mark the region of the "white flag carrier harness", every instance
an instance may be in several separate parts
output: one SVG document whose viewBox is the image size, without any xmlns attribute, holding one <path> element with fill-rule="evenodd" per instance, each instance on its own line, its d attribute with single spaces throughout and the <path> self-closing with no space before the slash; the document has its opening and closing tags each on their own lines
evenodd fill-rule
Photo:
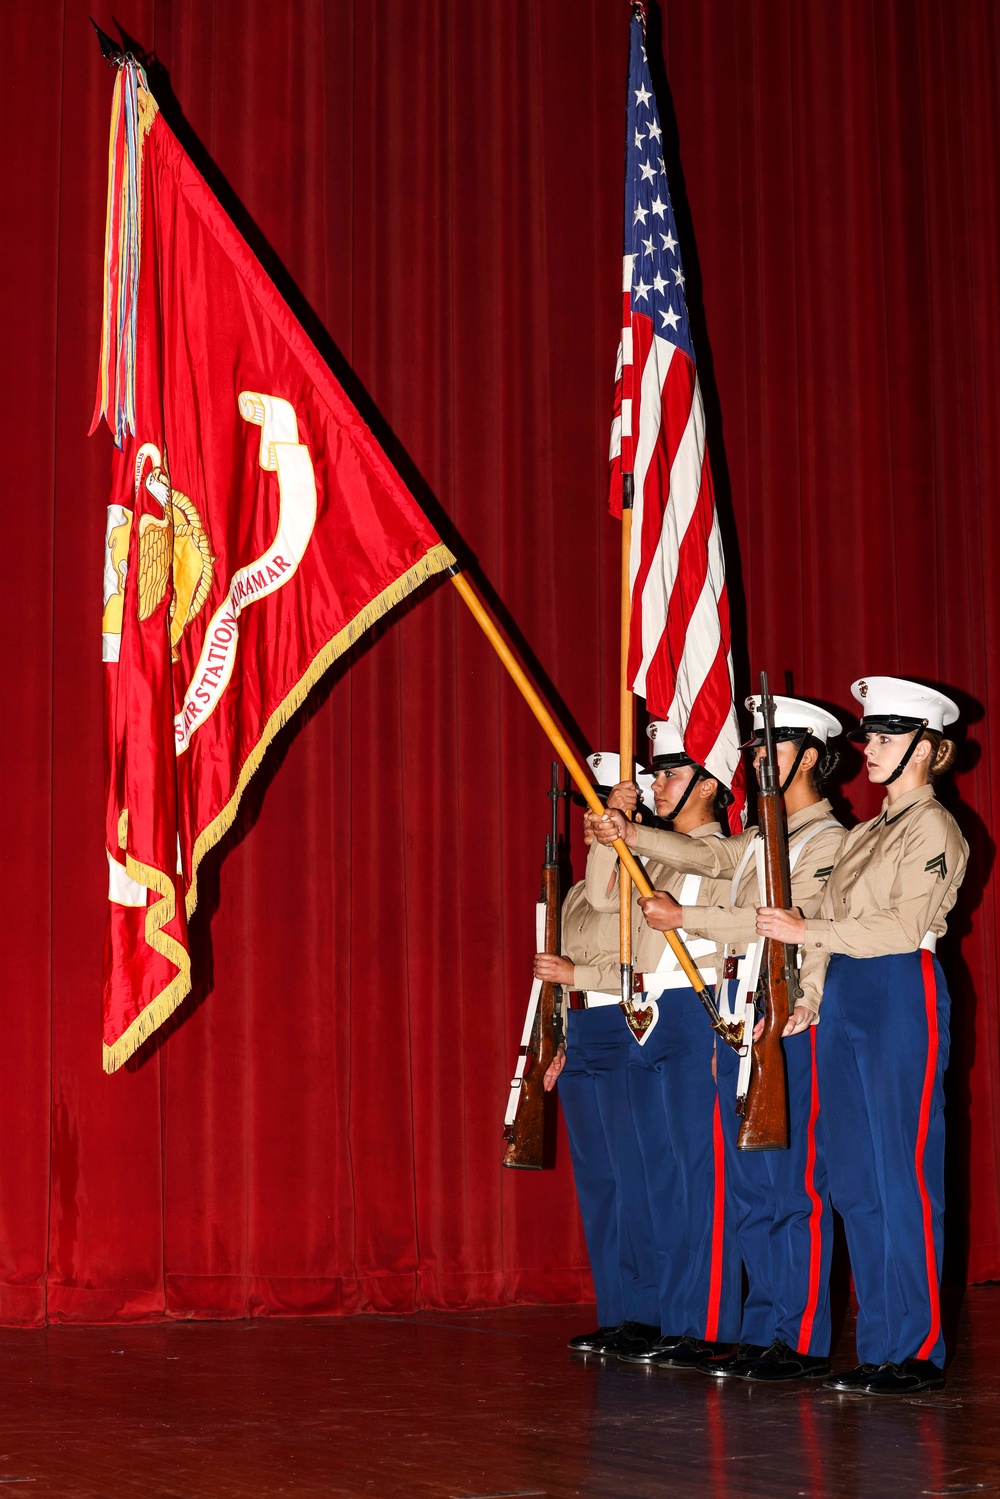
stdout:
<svg viewBox="0 0 1000 1499">
<path fill-rule="evenodd" d="M 672 948 L 665 938 L 663 951 L 656 969 L 643 975 L 643 989 L 646 1000 L 652 1011 L 652 1020 L 642 1036 L 636 1038 L 639 1045 L 644 1045 L 659 1019 L 659 1008 L 655 998 L 667 989 L 690 987 L 690 981 L 678 963 Z M 697 874 L 686 874 L 676 901 L 680 906 L 693 906 L 697 904 L 703 878 Z M 696 960 L 716 951 L 716 943 L 706 939 L 691 939 L 681 927 L 676 934 L 685 944 L 692 958 Z M 716 985 L 717 976 L 714 969 L 701 967 L 700 971 L 706 985 L 711 987 Z M 722 837 L 718 832 L 708 836 Z"/>
</svg>

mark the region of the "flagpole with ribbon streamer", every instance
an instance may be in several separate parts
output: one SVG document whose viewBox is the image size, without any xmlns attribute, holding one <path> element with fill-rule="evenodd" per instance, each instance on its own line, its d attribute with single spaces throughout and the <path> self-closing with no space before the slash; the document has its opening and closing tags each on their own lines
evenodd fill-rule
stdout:
<svg viewBox="0 0 1000 1499">
<path fill-rule="evenodd" d="M 104 530 L 102 638 L 106 788 L 105 845 L 108 873 L 102 1036 L 104 1068 L 116 1072 L 177 1009 L 197 979 L 188 924 L 197 907 L 199 866 L 235 821 L 242 797 L 275 738 L 328 668 L 379 620 L 454 558 L 376 443 L 370 430 L 158 110 L 140 62 L 100 33 L 101 51 L 116 70 L 110 131 L 101 351 L 94 426 L 106 419 L 115 441 Z"/>
</svg>

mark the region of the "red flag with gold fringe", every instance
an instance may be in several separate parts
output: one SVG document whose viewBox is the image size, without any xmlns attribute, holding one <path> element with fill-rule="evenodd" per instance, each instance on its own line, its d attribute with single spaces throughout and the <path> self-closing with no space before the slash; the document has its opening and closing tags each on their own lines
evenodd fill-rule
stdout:
<svg viewBox="0 0 1000 1499">
<path fill-rule="evenodd" d="M 243 791 L 274 736 L 326 669 L 374 620 L 453 560 L 237 230 L 160 115 L 141 68 L 129 59 L 118 69 L 112 118 L 101 370 L 94 426 L 105 416 L 116 438 L 105 550 L 103 641 L 106 701 L 107 823 L 110 910 L 105 951 L 103 1049 L 105 1070 L 116 1070 L 173 1011 L 192 987 L 187 922 L 196 905 L 198 864 L 231 824 Z"/>
</svg>

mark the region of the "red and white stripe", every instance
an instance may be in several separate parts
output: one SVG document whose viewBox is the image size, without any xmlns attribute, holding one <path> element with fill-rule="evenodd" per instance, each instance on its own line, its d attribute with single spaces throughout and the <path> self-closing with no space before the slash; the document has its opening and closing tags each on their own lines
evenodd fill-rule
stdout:
<svg viewBox="0 0 1000 1499">
<path fill-rule="evenodd" d="M 723 552 L 705 433 L 705 418 L 696 368 L 683 350 L 655 334 L 649 317 L 628 311 L 633 257 L 625 255 L 623 279 L 625 322 L 619 354 L 616 415 L 612 430 L 612 510 L 621 514 L 621 473 L 634 472 L 634 492 L 630 564 L 631 622 L 628 674 L 630 688 L 645 699 L 651 717 L 672 719 L 681 729 L 688 754 L 737 794 L 732 814 L 742 814 L 745 794 L 735 707 L 729 609 Z"/>
</svg>

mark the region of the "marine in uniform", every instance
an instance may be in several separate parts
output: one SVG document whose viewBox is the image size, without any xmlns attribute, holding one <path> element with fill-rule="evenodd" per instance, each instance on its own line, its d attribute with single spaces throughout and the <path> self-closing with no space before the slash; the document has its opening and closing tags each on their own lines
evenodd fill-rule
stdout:
<svg viewBox="0 0 1000 1499">
<path fill-rule="evenodd" d="M 586 881 L 580 881 L 567 893 L 562 910 L 562 956 L 536 954 L 535 976 L 580 992 L 584 1007 L 566 1011 L 566 1043 L 547 1075 L 546 1088 L 558 1083 L 597 1303 L 598 1329 L 572 1338 L 568 1346 L 576 1352 L 608 1356 L 645 1350 L 659 1338 L 659 1269 L 642 1157 L 628 1093 L 627 1064 L 634 1040 L 621 1008 L 618 910 L 596 909 L 588 902 Z M 618 754 L 595 753 L 587 758 L 599 793 L 606 796 L 620 775 Z M 650 797 L 651 779 L 637 766 L 637 785 Z"/>
<path fill-rule="evenodd" d="M 954 819 L 935 798 L 933 781 L 953 763 L 954 745 L 942 735 L 959 711 L 946 695 L 920 684 L 884 676 L 855 681 L 851 689 L 865 716 L 851 737 L 863 744 L 869 779 L 887 790 L 879 816 L 851 830 L 835 863 L 819 909 L 809 920 L 765 907 L 758 914 L 758 931 L 802 944 L 802 1004 L 821 1019 L 815 1030 L 831 1196 L 844 1221 L 858 1303 L 857 1367 L 828 1380 L 829 1387 L 849 1394 L 902 1395 L 943 1386 L 944 1347 L 939 1304 L 944 1202 L 944 1074 L 948 1060 L 950 999 L 935 952 L 966 870 L 968 848 Z"/>
<path fill-rule="evenodd" d="M 748 1283 L 737 1349 L 729 1355 L 699 1359 L 696 1366 L 710 1375 L 768 1382 L 828 1375 L 830 1336 L 829 1273 L 832 1254 L 832 1226 L 820 1122 L 813 1012 L 797 1005 L 783 1037 L 789 1096 L 789 1150 L 744 1152 L 737 1149 L 740 1060 L 731 1047 L 716 1043 L 716 1066 L 730 1196 L 735 1214 L 735 1232 Z M 717 994 L 723 1017 L 737 1023 L 752 1013 L 759 961 L 755 914 L 762 900 L 760 869 L 762 842 L 754 828 L 731 839 L 688 841 L 668 832 L 612 826 L 613 813 L 591 821 L 598 840 L 608 842 L 619 830 L 638 854 L 660 859 L 675 871 L 702 874 L 717 884 L 704 886 L 696 904 L 680 904 L 665 892 L 640 902 L 647 922 L 658 930 L 679 929 L 711 941 L 723 952 L 724 981 Z M 828 741 L 842 730 L 834 716 L 808 701 L 778 696 L 774 698 L 777 771 L 786 804 L 792 903 L 810 916 L 819 909 L 825 885 L 846 834 L 820 787 L 836 762 Z M 747 747 L 761 755 L 763 720 L 758 699 L 751 699 L 755 732 Z"/>
<path fill-rule="evenodd" d="M 658 1259 L 661 1339 L 647 1351 L 619 1355 L 626 1361 L 650 1366 L 685 1367 L 734 1340 L 738 1336 L 742 1279 L 732 1214 L 726 1210 L 724 1145 L 713 1057 L 713 1032 L 670 946 L 643 921 L 634 895 L 635 925 L 633 956 L 640 1006 L 653 1005 L 656 1022 L 629 1051 L 627 1066 L 628 1091 L 644 1165 Z M 676 726 L 663 720 L 648 727 L 656 815 L 681 836 L 694 840 L 723 838 L 719 816 L 732 794 L 687 754 Z M 591 906 L 609 912 L 619 910 L 618 856 L 595 841 L 588 860 L 587 889 Z M 654 859 L 646 859 L 646 874 L 655 886 L 669 890 L 684 904 L 695 905 L 703 882 L 699 874 L 682 875 Z M 715 986 L 717 958 L 714 942 L 681 933 L 708 986 Z"/>
</svg>

